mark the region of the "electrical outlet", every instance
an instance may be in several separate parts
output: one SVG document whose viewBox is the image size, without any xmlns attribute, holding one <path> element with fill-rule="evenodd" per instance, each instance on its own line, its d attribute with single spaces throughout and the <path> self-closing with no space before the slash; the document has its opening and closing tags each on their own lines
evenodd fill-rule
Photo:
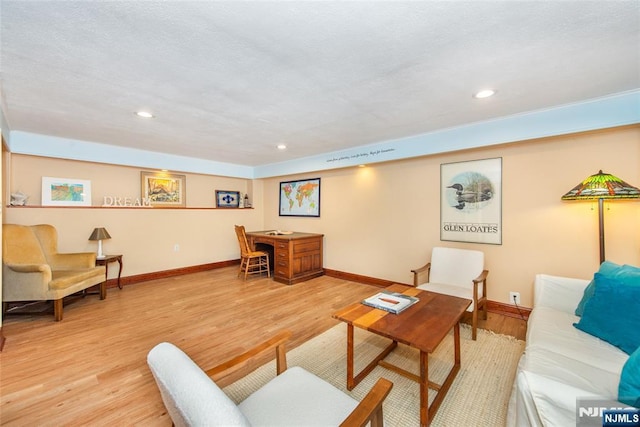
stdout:
<svg viewBox="0 0 640 427">
<path fill-rule="evenodd" d="M 179 252 L 180 250 L 180 245 L 178 244 L 174 244 L 173 250 L 175 251 L 173 252 Z"/>
<path fill-rule="evenodd" d="M 510 293 L 509 291 L 509 297 L 510 303 L 514 303 L 518 305 L 520 305 L 520 293 L 511 291 Z"/>
</svg>

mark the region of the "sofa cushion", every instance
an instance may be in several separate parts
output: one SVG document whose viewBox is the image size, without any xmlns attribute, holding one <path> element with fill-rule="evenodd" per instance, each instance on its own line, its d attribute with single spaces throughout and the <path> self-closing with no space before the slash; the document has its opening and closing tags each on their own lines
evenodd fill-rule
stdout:
<svg viewBox="0 0 640 427">
<path fill-rule="evenodd" d="M 52 279 L 49 285 L 49 289 L 63 289 L 75 285 L 79 282 L 93 278 L 100 279 L 104 279 L 104 267 L 100 266 L 86 269 L 66 271 L 52 271 Z"/>
<path fill-rule="evenodd" d="M 578 323 L 574 323 L 575 327 L 610 343 L 618 347 L 628 354 L 633 353 L 640 345 L 640 312 L 637 307 L 640 300 L 640 280 L 636 282 L 632 280 L 620 280 L 597 273 L 594 275 L 595 287 L 594 295 L 586 302 L 582 317 Z"/>
<path fill-rule="evenodd" d="M 592 393 L 557 380 L 553 378 L 526 371 L 518 372 L 516 379 L 521 387 L 521 391 L 528 395 L 521 398 L 521 405 L 530 405 L 523 413 L 535 413 L 535 416 L 523 421 L 522 416 L 516 426 L 571 426 L 576 425 L 576 403 L 578 398 L 587 399 L 602 399 L 602 395 Z"/>
<path fill-rule="evenodd" d="M 629 358 L 623 367 L 618 392 L 618 400 L 624 403 L 640 409 L 640 348 L 638 348 Z"/>
<path fill-rule="evenodd" d="M 584 291 L 583 297 L 576 308 L 575 313 L 576 316 L 582 316 L 584 306 L 589 299 L 593 296 L 595 289 L 595 283 L 593 279 L 592 279 Z M 615 273 L 621 266 L 615 263 L 608 261 L 604 261 L 600 266 L 598 272 L 607 275 L 611 275 Z"/>
<path fill-rule="evenodd" d="M 328 383 L 300 367 L 291 367 L 245 399 L 238 406 L 253 426 L 338 426 L 356 408 L 358 402 Z"/>
<path fill-rule="evenodd" d="M 584 294 L 584 290 L 589 285 L 589 280 L 582 279 L 561 277 L 542 274 L 536 274 L 534 282 L 534 308 L 545 307 L 561 311 L 571 315 L 575 315 L 575 310 L 577 306 Z"/>
<path fill-rule="evenodd" d="M 616 398 L 621 369 L 629 356 L 618 348 L 572 326 L 579 318 L 572 314 L 547 307 L 536 307 L 531 313 L 528 322 L 525 356 L 521 363 L 521 368 L 597 395 L 608 398 Z"/>
</svg>

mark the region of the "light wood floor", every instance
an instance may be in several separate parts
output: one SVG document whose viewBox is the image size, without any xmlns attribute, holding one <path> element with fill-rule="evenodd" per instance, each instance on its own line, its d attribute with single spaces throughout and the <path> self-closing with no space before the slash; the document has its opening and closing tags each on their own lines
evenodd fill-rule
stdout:
<svg viewBox="0 0 640 427">
<path fill-rule="evenodd" d="M 283 285 L 268 279 L 254 278 L 246 282 L 236 279 L 236 266 L 222 269 L 135 284 L 119 289 L 109 288 L 107 299 L 101 302 L 95 294 L 65 305 L 63 322 L 54 322 L 52 316 L 5 316 L 3 327 L 6 343 L 0 358 L 0 424 L 10 426 L 151 425 L 162 426 L 172 425 L 146 363 L 146 355 L 153 346 L 162 341 L 169 341 L 179 346 L 203 368 L 213 366 L 246 349 L 281 329 L 289 329 L 294 332 L 288 348 L 293 348 L 337 324 L 330 314 L 339 308 L 377 292 L 379 288 L 325 276 L 292 286 Z M 482 327 L 523 339 L 526 326 L 524 321 L 491 314 Z"/>
</svg>

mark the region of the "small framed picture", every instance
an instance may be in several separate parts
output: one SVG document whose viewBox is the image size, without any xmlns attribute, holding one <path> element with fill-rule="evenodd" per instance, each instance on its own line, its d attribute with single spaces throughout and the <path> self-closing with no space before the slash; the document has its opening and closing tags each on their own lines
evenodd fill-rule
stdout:
<svg viewBox="0 0 640 427">
<path fill-rule="evenodd" d="M 151 172 L 141 171 L 141 197 L 147 200 L 151 206 L 168 207 L 186 207 L 186 176 L 161 172 Z"/>
<path fill-rule="evenodd" d="M 91 181 L 85 180 L 64 178 L 42 177 L 42 206 L 91 206 Z"/>
<path fill-rule="evenodd" d="M 238 208 L 240 200 L 240 191 L 234 191 L 216 190 L 216 208 Z"/>
</svg>

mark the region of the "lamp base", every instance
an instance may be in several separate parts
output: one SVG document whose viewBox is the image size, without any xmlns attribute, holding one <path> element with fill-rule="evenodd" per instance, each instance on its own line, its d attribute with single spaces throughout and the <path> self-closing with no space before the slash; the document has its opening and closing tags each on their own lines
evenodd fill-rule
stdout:
<svg viewBox="0 0 640 427">
<path fill-rule="evenodd" d="M 98 250 L 96 258 L 99 259 L 103 259 L 105 258 L 105 254 L 103 254 L 102 240 L 98 240 Z"/>
</svg>

